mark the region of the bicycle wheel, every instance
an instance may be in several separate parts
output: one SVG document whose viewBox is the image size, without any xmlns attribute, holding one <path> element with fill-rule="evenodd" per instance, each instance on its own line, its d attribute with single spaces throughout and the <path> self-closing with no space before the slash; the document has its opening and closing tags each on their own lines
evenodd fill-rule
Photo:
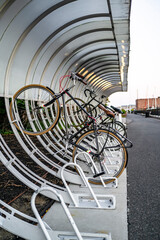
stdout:
<svg viewBox="0 0 160 240">
<path fill-rule="evenodd" d="M 67 115 L 68 115 L 70 121 L 70 125 L 76 127 L 83 125 L 87 119 L 88 116 L 87 115 L 72 99 L 70 99 L 65 102 L 67 111 Z M 75 99 L 88 113 L 88 109 L 87 105 L 85 108 L 85 103 L 82 99 L 78 98 L 75 98 Z"/>
<path fill-rule="evenodd" d="M 126 165 L 128 156 L 127 151 L 123 143 L 119 137 L 112 132 L 108 130 L 103 129 L 99 129 L 97 132 L 99 150 L 101 150 L 107 138 L 107 142 L 104 150 L 100 156 L 100 160 L 103 166 L 105 173 L 102 177 L 104 182 L 108 183 L 114 180 L 105 179 L 105 177 L 116 177 L 118 178 L 122 173 Z M 76 162 L 82 169 L 86 177 L 90 177 L 89 183 L 90 182 L 94 184 L 102 184 L 102 183 L 99 177 L 97 178 L 92 178 L 95 173 L 95 168 L 97 173 L 101 172 L 100 164 L 99 163 L 99 159 L 93 155 L 89 154 L 86 154 L 86 152 L 91 152 L 96 154 L 97 152 L 97 148 L 95 140 L 95 135 L 94 130 L 90 130 L 84 134 L 77 140 L 76 145 L 79 145 L 84 149 L 82 150 L 77 146 L 74 147 L 73 152 L 73 162 Z"/>
<path fill-rule="evenodd" d="M 106 127 L 107 125 L 109 127 L 114 129 L 112 130 L 115 130 L 119 132 L 121 136 L 127 138 L 127 133 L 126 128 L 123 123 L 122 123 L 118 121 L 113 121 L 115 122 L 106 123 Z M 105 126 L 105 123 L 104 124 Z"/>
<path fill-rule="evenodd" d="M 12 101 L 10 104 L 10 113 L 11 119 L 13 123 L 17 128 L 17 129 L 22 130 L 25 134 L 32 135 L 40 135 L 46 133 L 54 127 L 58 121 L 60 114 L 60 105 L 58 100 L 56 99 L 53 103 L 46 107 L 41 107 L 55 97 L 54 93 L 50 90 L 44 86 L 36 84 L 32 84 L 24 87 L 18 90 L 13 97 Z"/>
</svg>

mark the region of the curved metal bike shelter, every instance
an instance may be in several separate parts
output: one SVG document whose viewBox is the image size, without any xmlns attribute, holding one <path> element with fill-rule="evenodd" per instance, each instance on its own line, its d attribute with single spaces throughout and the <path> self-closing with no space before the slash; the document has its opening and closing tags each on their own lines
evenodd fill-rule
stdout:
<svg viewBox="0 0 160 240">
<path fill-rule="evenodd" d="M 0 38 L 1 36 L 0 50 L 3 60 L 0 64 L 0 71 L 1 79 L 0 93 L 5 96 L 7 113 L 9 108 L 9 100 L 18 89 L 27 84 L 36 83 L 51 87 L 55 92 L 59 92 L 59 78 L 70 70 L 79 71 L 86 79 L 88 84 L 87 88 L 93 89 L 100 97 L 102 94 L 108 96 L 115 91 L 123 91 L 127 90 L 127 76 L 129 60 L 129 50 L 130 42 L 129 33 L 130 11 L 130 1 L 124 1 L 88 0 L 52 1 L 48 0 L 44 2 L 35 0 L 33 1 L 26 0 L 20 1 L 5 1 L 3 0 L 1 4 L 1 23 Z M 60 166 L 44 156 L 34 144 L 34 140 L 27 136 L 21 137 L 15 128 L 12 123 L 11 125 L 18 140 L 26 152 L 39 164 L 48 171 L 59 177 L 59 172 Z M 55 134 L 59 139 L 63 134 L 63 130 L 57 127 L 53 132 L 37 138 L 47 151 L 49 151 L 56 159 L 64 164 L 72 158 L 69 152 L 64 161 L 63 157 L 63 151 L 56 154 L 60 149 L 65 147 L 54 138 Z M 76 84 L 76 88 L 72 89 L 71 94 L 86 101 L 84 94 L 85 86 L 81 84 Z M 47 164 L 42 164 L 36 156 L 44 158 Z M 70 181 L 77 182 L 75 174 L 71 174 Z M 53 165 L 55 170 L 50 170 Z"/>
<path fill-rule="evenodd" d="M 6 109 L 11 126 L 17 139 L 25 151 L 34 162 L 54 177 L 61 178 L 61 169 L 67 163 L 72 161 L 72 150 L 65 151 L 65 145 L 61 140 L 65 129 L 63 115 L 59 121 L 61 126 L 57 125 L 54 129 L 43 135 L 35 137 L 31 137 L 19 132 L 12 122 L 9 112 L 9 105 L 14 94 L 19 88 L 32 83 L 48 86 L 54 90 L 54 92 L 59 92 L 59 80 L 62 75 L 68 74 L 69 71 L 75 71 L 84 76 L 87 83 L 87 87 L 79 83 L 70 91 L 72 95 L 87 102 L 87 98 L 84 94 L 84 90 L 88 88 L 95 91 L 99 99 L 105 94 L 104 104 L 107 97 L 113 93 L 119 91 L 127 91 L 128 82 L 127 77 L 129 62 L 130 38 L 130 16 L 131 0 L 53 0 L 55 1 L 47 0 L 1 0 L 0 5 L 0 53 L 1 57 L 0 62 L 0 75 L 1 79 L 0 90 L 0 96 L 5 97 Z M 66 188 L 55 185 L 37 175 L 21 162 L 11 151 L 4 141 L 0 136 L 0 159 L 7 169 L 29 187 L 36 191 L 38 187 L 46 186 L 50 186 L 56 189 L 63 196 L 65 203 L 70 203 L 71 199 L 66 190 Z M 83 182 L 81 178 L 76 172 L 74 167 L 68 169 L 64 168 L 64 174 L 66 181 L 70 183 L 74 190 L 74 183 L 77 188 L 77 192 L 84 192 L 84 188 L 80 187 Z M 95 193 L 99 193 L 104 192 L 105 186 L 101 187 L 94 187 Z M 77 124 L 77 117 L 72 115 L 72 121 L 68 115 L 68 121 Z M 37 140 L 45 151 L 43 152 L 36 144 Z M 73 126 L 72 130 L 77 131 Z M 49 154 L 49 158 L 45 152 Z M 50 194 L 45 195 L 50 197 Z"/>
</svg>

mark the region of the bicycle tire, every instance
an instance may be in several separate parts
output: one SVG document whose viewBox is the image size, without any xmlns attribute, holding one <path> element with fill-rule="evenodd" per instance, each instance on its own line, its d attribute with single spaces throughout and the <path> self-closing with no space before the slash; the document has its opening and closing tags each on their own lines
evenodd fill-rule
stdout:
<svg viewBox="0 0 160 240">
<path fill-rule="evenodd" d="M 68 99 L 65 103 L 67 111 L 67 114 L 70 120 L 70 125 L 74 127 L 78 127 L 84 124 L 86 121 L 88 117 L 87 114 L 84 113 L 80 108 L 72 99 Z M 85 103 L 82 99 L 78 98 L 74 98 L 82 107 L 86 104 Z M 88 112 L 88 108 L 86 107 L 83 108 Z"/>
<path fill-rule="evenodd" d="M 126 128 L 123 123 L 120 122 L 120 121 L 116 121 L 112 123 L 113 122 L 110 122 L 105 124 L 104 122 L 104 125 L 109 126 L 111 128 L 113 128 L 113 132 L 115 130 L 119 132 L 123 137 L 127 138 L 127 133 Z"/>
<path fill-rule="evenodd" d="M 105 129 L 98 129 L 97 134 L 98 132 L 98 138 L 99 144 L 100 142 L 100 137 L 102 137 L 104 143 L 105 138 L 108 137 L 107 146 L 112 143 L 112 148 L 109 149 L 111 150 L 104 150 L 101 156 L 103 162 L 104 160 L 105 171 L 107 170 L 106 174 L 101 176 L 104 177 L 116 177 L 118 178 L 122 173 L 125 168 L 127 163 L 128 157 L 127 151 L 122 141 L 117 135 L 110 131 Z M 90 178 L 89 182 L 93 184 L 102 184 L 100 178 L 93 178 L 94 173 L 93 168 L 93 166 L 88 156 L 81 149 L 76 146 L 73 149 L 72 158 L 73 162 L 76 162 L 82 169 L 86 177 L 90 177 Z M 80 145 L 84 147 L 89 150 L 90 148 L 92 152 L 97 150 L 94 143 L 94 130 L 91 130 L 81 135 L 79 139 L 77 140 L 76 145 Z M 113 181 L 113 179 L 109 180 L 110 179 L 103 179 L 105 184 L 107 184 Z M 92 158 L 98 170 L 99 170 L 99 161 L 97 165 L 96 159 Z M 75 161 L 75 156 L 80 153 L 79 158 L 77 157 Z"/>
<path fill-rule="evenodd" d="M 50 106 L 43 108 L 39 109 L 35 109 L 45 104 L 55 97 L 55 95 L 51 90 L 46 87 L 42 85 L 36 84 L 31 84 L 23 87 L 17 91 L 14 95 L 10 104 L 10 114 L 12 123 L 15 125 L 18 130 L 22 130 L 25 134 L 34 136 L 41 135 L 48 132 L 49 131 L 56 125 L 59 119 L 60 115 L 60 104 L 57 98 Z"/>
</svg>

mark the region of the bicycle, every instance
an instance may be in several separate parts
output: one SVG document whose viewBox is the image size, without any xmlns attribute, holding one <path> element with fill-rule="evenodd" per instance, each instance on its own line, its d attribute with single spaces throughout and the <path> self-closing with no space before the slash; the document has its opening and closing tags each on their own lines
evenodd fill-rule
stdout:
<svg viewBox="0 0 160 240">
<path fill-rule="evenodd" d="M 61 112 L 60 108 L 59 98 L 62 97 L 63 109 L 64 113 L 65 129 L 66 131 L 63 137 L 66 145 L 66 150 L 71 146 L 73 147 L 72 160 L 74 162 L 77 155 L 82 157 L 77 157 L 76 160 L 86 175 L 86 176 L 90 178 L 89 182 L 96 184 L 102 184 L 101 179 L 97 179 L 97 177 L 105 176 L 106 177 L 119 177 L 126 166 L 128 157 L 127 151 L 123 142 L 115 133 L 107 129 L 97 128 L 96 119 L 91 116 L 76 100 L 69 92 L 75 85 L 75 82 L 78 81 L 86 85 L 82 76 L 76 73 L 72 73 L 69 77 L 73 83 L 70 87 L 56 94 L 48 87 L 36 84 L 28 85 L 18 90 L 14 95 L 10 104 L 10 114 L 12 122 L 19 130 L 26 134 L 34 136 L 45 134 L 55 127 L 60 117 Z M 68 95 L 90 120 L 90 121 L 81 128 L 75 133 L 73 134 L 69 132 L 67 120 L 66 109 L 64 95 Z M 105 184 L 113 180 L 104 179 Z M 92 126 L 92 129 L 88 130 L 88 126 Z M 80 137 L 78 135 L 85 131 Z M 91 160 L 92 157 L 93 163 Z"/>
<path fill-rule="evenodd" d="M 90 94 L 90 100 L 86 102 L 79 98 L 75 98 L 81 105 L 83 108 L 87 109 L 87 111 L 92 117 L 96 117 L 98 114 L 97 108 L 101 109 L 102 111 L 106 113 L 105 115 L 106 117 L 105 118 L 101 118 L 101 120 L 98 124 L 103 125 L 107 127 L 107 128 L 111 128 L 117 131 L 125 138 L 127 138 L 127 133 L 125 125 L 121 122 L 116 120 L 115 116 L 115 112 L 119 113 L 120 114 L 122 113 L 120 109 L 113 107 L 115 106 L 111 106 L 109 107 L 104 105 L 102 101 L 96 99 L 96 94 L 92 91 L 89 89 L 85 89 L 84 93 L 87 98 L 87 90 Z M 68 107 L 68 115 L 72 118 L 73 115 L 78 115 L 79 117 L 82 111 L 80 108 L 72 109 L 73 103 L 72 99 L 70 99 L 66 101 L 66 104 L 72 107 Z M 83 125 L 86 121 L 87 119 L 87 115 L 86 118 L 82 120 L 82 118 L 79 118 L 77 122 L 71 121 L 73 122 L 72 126 L 76 127 L 76 128 Z M 90 102 L 95 101 L 97 104 L 93 106 Z M 106 96 L 102 95 L 101 97 L 102 99 Z"/>
</svg>

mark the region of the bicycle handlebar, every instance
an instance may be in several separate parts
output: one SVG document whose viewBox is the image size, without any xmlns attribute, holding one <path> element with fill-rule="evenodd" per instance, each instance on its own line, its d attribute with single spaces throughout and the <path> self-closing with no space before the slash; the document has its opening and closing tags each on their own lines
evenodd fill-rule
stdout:
<svg viewBox="0 0 160 240">
<path fill-rule="evenodd" d="M 73 80 L 77 80 L 81 82 L 85 85 L 86 85 L 88 84 L 84 81 L 82 80 L 86 78 L 85 77 L 78 73 L 72 72 L 71 75 L 70 79 L 71 78 Z"/>
<path fill-rule="evenodd" d="M 94 94 L 94 97 L 96 97 L 96 93 L 95 95 L 94 91 L 92 91 L 89 89 L 85 89 L 84 92 L 85 96 L 87 97 L 87 96 L 86 92 L 89 91 L 91 99 L 92 98 L 93 98 L 92 94 Z"/>
<path fill-rule="evenodd" d="M 114 118 L 115 116 L 115 115 L 108 107 L 108 109 L 102 105 L 100 104 L 97 106 L 107 114 L 107 116 Z"/>
<path fill-rule="evenodd" d="M 119 113 L 123 113 L 122 112 L 120 109 L 113 106 L 110 106 L 113 110 Z"/>
</svg>

